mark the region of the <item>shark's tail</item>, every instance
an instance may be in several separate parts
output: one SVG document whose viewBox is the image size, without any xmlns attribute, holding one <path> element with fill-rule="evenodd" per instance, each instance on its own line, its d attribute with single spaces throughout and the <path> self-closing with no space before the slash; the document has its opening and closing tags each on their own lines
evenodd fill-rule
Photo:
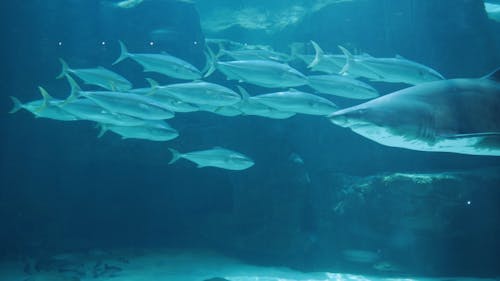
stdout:
<svg viewBox="0 0 500 281">
<path fill-rule="evenodd" d="M 15 113 L 21 109 L 23 108 L 23 106 L 21 102 L 18 98 L 11 96 L 10 97 L 13 103 L 13 107 L 12 108 L 9 112 L 11 114 Z"/>
<path fill-rule="evenodd" d="M 118 41 L 120 46 L 120 56 L 111 64 L 114 65 L 124 60 L 129 57 L 130 57 L 130 54 L 127 49 L 125 45 L 122 41 Z"/>
<path fill-rule="evenodd" d="M 169 162 L 168 164 L 172 164 L 174 163 L 181 158 L 182 158 L 182 154 L 178 151 L 174 149 L 170 148 L 168 148 L 169 150 L 172 154 L 172 158 Z"/>
<path fill-rule="evenodd" d="M 62 68 L 60 73 L 56 78 L 56 79 L 60 79 L 64 77 L 69 75 L 68 73 L 70 69 L 67 63 L 61 58 L 59 58 L 59 60 L 61 64 Z"/>
<path fill-rule="evenodd" d="M 317 65 L 321 62 L 320 61 L 324 58 L 324 52 L 320 47 L 315 41 L 311 40 L 311 44 L 312 44 L 315 50 L 315 55 L 314 59 L 307 67 L 311 69 L 312 69 Z"/>
</svg>

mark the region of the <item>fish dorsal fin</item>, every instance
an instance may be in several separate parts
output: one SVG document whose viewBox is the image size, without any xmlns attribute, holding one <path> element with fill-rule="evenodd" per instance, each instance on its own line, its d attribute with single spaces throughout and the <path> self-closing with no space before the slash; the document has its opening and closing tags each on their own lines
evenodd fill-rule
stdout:
<svg viewBox="0 0 500 281">
<path fill-rule="evenodd" d="M 114 81 L 110 81 L 110 85 L 113 92 L 116 92 L 117 90 L 116 83 Z"/>
<path fill-rule="evenodd" d="M 315 41 L 311 40 L 311 44 L 312 44 L 315 51 L 315 56 L 313 60 L 307 67 L 311 69 L 313 68 L 320 63 L 320 62 L 324 57 L 325 56 L 324 52 L 320 47 Z"/>
<path fill-rule="evenodd" d="M 398 54 L 396 54 L 395 57 L 396 59 L 407 60 L 406 58 Z"/>
<path fill-rule="evenodd" d="M 498 68 L 489 74 L 483 77 L 484 79 L 488 79 L 493 81 L 498 82 L 500 83 L 500 67 Z"/>
<path fill-rule="evenodd" d="M 61 58 L 59 58 L 60 64 L 61 62 L 62 68 L 61 72 L 56 78 L 56 79 L 60 79 L 68 75 L 68 72 L 71 71 L 71 70 L 66 62 Z"/>
<path fill-rule="evenodd" d="M 242 87 L 241 86 L 237 86 L 238 89 L 240 93 L 243 100 L 248 100 L 250 97 L 249 93 Z"/>
<path fill-rule="evenodd" d="M 76 82 L 71 76 L 67 75 L 66 77 L 71 89 L 70 94 L 66 99 L 64 103 L 62 104 L 65 104 L 75 100 L 79 97 L 81 89 Z"/>
<path fill-rule="evenodd" d="M 354 57 L 346 48 L 340 45 L 338 45 L 338 47 L 343 53 L 346 59 L 346 62 L 339 74 L 342 75 L 348 74 L 350 68 L 352 63 L 353 63 Z"/>
<path fill-rule="evenodd" d="M 145 79 L 149 84 L 150 88 L 155 88 L 159 87 L 159 83 L 155 80 L 151 78 L 145 78 Z"/>
<path fill-rule="evenodd" d="M 33 111 L 35 112 L 40 112 L 44 110 L 48 105 L 51 99 L 53 99 L 43 87 L 39 86 L 38 88 L 43 98 L 43 102 L 42 103 L 38 108 Z"/>
<path fill-rule="evenodd" d="M 44 100 L 44 103 L 47 103 L 55 99 L 44 89 L 45 88 L 39 87 L 40 92 Z"/>
<path fill-rule="evenodd" d="M 204 53 L 206 57 L 206 67 L 203 69 L 207 68 L 207 70 L 203 72 L 205 73 L 203 76 L 204 78 L 210 76 L 216 69 L 216 63 L 218 59 L 218 56 L 216 56 L 208 45 L 206 45 L 206 50 Z"/>
<path fill-rule="evenodd" d="M 100 128 L 100 131 L 97 137 L 97 138 L 101 138 L 108 130 L 108 126 L 105 124 L 99 123 L 95 126 L 98 128 Z"/>
<path fill-rule="evenodd" d="M 368 58 L 373 58 L 373 56 L 368 53 L 362 53 L 360 56 Z"/>
</svg>

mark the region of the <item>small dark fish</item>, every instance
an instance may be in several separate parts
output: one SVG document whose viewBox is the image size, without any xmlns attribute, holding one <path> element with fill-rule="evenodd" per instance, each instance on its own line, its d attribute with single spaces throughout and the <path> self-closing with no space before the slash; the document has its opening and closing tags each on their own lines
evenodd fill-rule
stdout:
<svg viewBox="0 0 500 281">
<path fill-rule="evenodd" d="M 219 277 L 216 277 L 212 278 L 204 280 L 202 281 L 230 281 L 230 280 L 223 278 Z"/>
</svg>

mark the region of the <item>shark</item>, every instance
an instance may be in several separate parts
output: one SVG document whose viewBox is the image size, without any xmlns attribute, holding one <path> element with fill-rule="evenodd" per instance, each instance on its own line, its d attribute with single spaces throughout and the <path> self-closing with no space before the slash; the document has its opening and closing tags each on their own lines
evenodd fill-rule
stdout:
<svg viewBox="0 0 500 281">
<path fill-rule="evenodd" d="M 437 152 L 445 152 L 474 155 L 500 156 L 500 67 L 490 74 L 480 78 L 467 78 L 443 80 L 425 83 L 394 92 L 355 106 L 339 110 L 328 116 L 329 120 L 337 125 L 348 128 L 360 135 L 383 145 L 420 151 Z"/>
</svg>

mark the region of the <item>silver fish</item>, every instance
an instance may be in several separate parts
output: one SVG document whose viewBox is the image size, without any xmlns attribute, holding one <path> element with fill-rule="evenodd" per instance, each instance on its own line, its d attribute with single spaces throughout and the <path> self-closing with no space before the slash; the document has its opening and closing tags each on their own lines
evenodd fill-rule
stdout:
<svg viewBox="0 0 500 281">
<path fill-rule="evenodd" d="M 188 103 L 200 105 L 219 106 L 227 106 L 235 104 L 239 102 L 241 98 L 236 92 L 226 87 L 213 83 L 202 81 L 192 81 L 194 82 L 172 84 L 164 86 L 152 86 L 153 91 L 152 96 L 159 94 L 166 94 Z"/>
<path fill-rule="evenodd" d="M 150 99 L 157 103 L 161 106 L 174 112 L 194 112 L 199 111 L 199 107 L 197 106 L 180 100 L 167 93 L 161 93 L 156 91 L 155 88 L 158 84 L 157 82 L 151 79 L 145 78 L 150 82 L 151 86 L 150 88 L 140 88 L 134 89 L 127 91 L 130 93 L 147 96 Z"/>
<path fill-rule="evenodd" d="M 295 115 L 295 112 L 291 112 L 281 111 L 275 108 L 265 105 L 254 99 L 254 97 L 250 96 L 246 90 L 242 87 L 238 87 L 242 96 L 242 101 L 238 104 L 236 106 L 240 112 L 245 115 L 251 115 L 265 117 L 275 119 L 286 119 L 291 117 Z"/>
<path fill-rule="evenodd" d="M 178 131 L 173 128 L 167 123 L 165 121 L 149 120 L 138 126 L 121 126 L 110 124 L 99 124 L 101 130 L 98 137 L 102 137 L 108 130 L 113 132 L 119 135 L 124 139 L 142 139 L 154 141 L 166 141 L 171 140 L 179 136 Z"/>
<path fill-rule="evenodd" d="M 220 106 L 204 105 L 200 105 L 199 108 L 200 111 L 204 111 L 213 113 L 219 115 L 223 116 L 230 117 L 238 116 L 243 114 L 241 110 L 236 106 L 238 105 Z"/>
<path fill-rule="evenodd" d="M 147 120 L 159 120 L 174 118 L 174 113 L 160 104 L 152 100 L 147 97 L 131 93 L 100 91 L 82 91 L 77 94 L 91 100 L 102 107 L 110 111 L 110 112 L 123 114 Z"/>
<path fill-rule="evenodd" d="M 346 64 L 340 74 L 352 74 L 368 78 L 374 81 L 378 81 L 394 83 L 405 83 L 415 85 L 422 83 L 442 80 L 445 78 L 435 70 L 429 67 L 413 61 L 408 60 L 400 56 L 396 56 L 395 58 L 376 58 L 366 54 L 354 57 L 348 50 L 341 46 L 339 47 L 343 52 L 347 60 Z"/>
<path fill-rule="evenodd" d="M 273 88 L 284 88 L 300 86 L 307 84 L 307 78 L 301 73 L 287 64 L 280 63 L 275 61 L 265 60 L 242 60 L 240 61 L 236 61 L 216 62 L 216 68 L 220 71 L 225 74 L 228 79 L 241 81 L 264 87 Z"/>
<path fill-rule="evenodd" d="M 312 75 L 308 77 L 310 87 L 322 94 L 326 94 L 338 96 L 346 98 L 355 99 L 371 99 L 380 96 L 377 90 L 371 86 L 365 83 L 355 79 L 349 77 L 337 75 Z"/>
<path fill-rule="evenodd" d="M 117 91 L 124 91 L 128 90 L 132 88 L 132 84 L 128 80 L 122 76 L 112 71 L 100 66 L 96 68 L 76 69 L 71 69 L 63 59 L 59 59 L 61 63 L 62 67 L 61 73 L 57 76 L 57 80 L 71 74 L 72 74 L 84 81 L 84 83 L 90 85 L 95 85 L 104 88 L 108 90 Z"/>
<path fill-rule="evenodd" d="M 155 54 L 133 53 L 129 53 L 123 42 L 119 41 L 121 53 L 119 57 L 113 64 L 114 65 L 128 58 L 130 58 L 143 66 L 145 72 L 153 72 L 162 74 L 174 78 L 188 80 L 197 80 L 202 78 L 202 73 L 193 65 L 179 58 L 166 54 Z"/>
<path fill-rule="evenodd" d="M 181 153 L 174 149 L 169 148 L 172 154 L 172 158 L 169 164 L 171 164 L 182 158 L 186 159 L 192 162 L 196 163 L 198 168 L 207 167 L 215 167 L 230 170 L 244 170 L 249 168 L 254 165 L 254 161 L 248 157 L 238 152 L 223 148 L 219 147 L 215 147 L 207 150 L 196 151 L 185 153 Z"/>
<path fill-rule="evenodd" d="M 265 94 L 254 96 L 253 99 L 263 104 L 281 111 L 315 115 L 321 115 L 326 116 L 338 110 L 338 107 L 332 102 L 319 96 L 292 89 L 288 91 Z"/>
<path fill-rule="evenodd" d="M 47 91 L 43 88 L 39 86 L 39 90 L 43 98 L 44 99 L 28 102 L 23 104 L 15 97 L 10 96 L 14 105 L 9 113 L 14 113 L 20 110 L 20 109 L 24 109 L 34 114 L 38 118 L 47 118 L 62 121 L 70 121 L 79 120 L 76 116 L 60 108 L 60 106 L 65 100 L 58 100 L 49 95 Z"/>
</svg>

